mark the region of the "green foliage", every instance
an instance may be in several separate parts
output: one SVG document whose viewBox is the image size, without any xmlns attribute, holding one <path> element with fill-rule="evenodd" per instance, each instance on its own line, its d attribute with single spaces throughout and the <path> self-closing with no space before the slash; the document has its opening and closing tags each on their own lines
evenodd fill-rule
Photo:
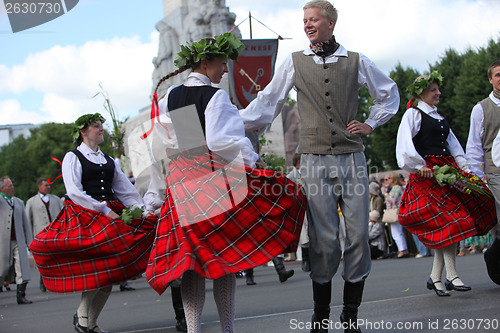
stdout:
<svg viewBox="0 0 500 333">
<path fill-rule="evenodd" d="M 261 158 L 267 165 L 264 169 L 278 172 L 283 173 L 285 173 L 286 168 L 285 163 L 285 158 L 283 157 L 279 157 L 272 154 L 271 155 L 263 154 L 262 153 Z M 262 169 L 262 166 L 258 168 Z"/>
<path fill-rule="evenodd" d="M 434 71 L 424 76 L 420 77 L 407 87 L 406 91 L 407 91 L 409 95 L 408 97 L 409 99 L 418 97 L 423 92 L 428 88 L 431 84 L 436 83 L 441 86 L 443 82 L 443 78 L 438 71 Z"/>
<path fill-rule="evenodd" d="M 14 183 L 15 187 L 15 196 L 20 198 L 25 201 L 37 193 L 36 181 L 40 178 L 48 178 L 54 182 L 51 186 L 51 193 L 62 198 L 66 191 L 61 177 L 55 180 L 61 173 L 61 165 L 56 161 L 51 158 L 53 157 L 62 162 L 64 157 L 67 152 L 75 148 L 72 139 L 71 133 L 73 128 L 73 124 L 67 124 L 47 123 L 31 130 L 31 136 L 27 139 L 22 136 L 17 137 L 11 144 L 2 147 L 0 151 L 0 176 L 8 175 Z M 106 142 L 100 146 L 102 151 L 109 154 L 112 145 Z M 110 135 L 105 131 L 105 140 Z"/>
<path fill-rule="evenodd" d="M 142 209 L 134 206 L 132 206 L 123 210 L 120 219 L 124 221 L 122 222 L 125 224 L 130 224 L 132 220 L 138 218 L 142 217 L 143 211 Z"/>
<path fill-rule="evenodd" d="M 179 68 L 189 65 L 195 64 L 204 59 L 209 55 L 216 57 L 221 57 L 226 60 L 226 59 L 237 60 L 239 51 L 241 51 L 245 46 L 233 33 L 226 33 L 215 37 L 215 43 L 214 43 L 207 39 L 203 39 L 198 42 L 189 43 L 185 46 L 181 45 L 181 49 L 173 63 Z"/>
</svg>

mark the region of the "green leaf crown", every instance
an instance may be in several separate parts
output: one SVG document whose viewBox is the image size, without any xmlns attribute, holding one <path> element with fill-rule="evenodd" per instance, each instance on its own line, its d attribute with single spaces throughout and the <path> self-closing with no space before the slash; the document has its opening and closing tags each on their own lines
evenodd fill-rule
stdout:
<svg viewBox="0 0 500 333">
<path fill-rule="evenodd" d="M 80 136 L 80 131 L 91 124 L 99 121 L 103 124 L 105 122 L 105 118 L 100 114 L 98 113 L 94 113 L 96 114 L 87 114 L 83 115 L 76 120 L 71 133 L 73 140 L 73 144 L 77 141 Z"/>
<path fill-rule="evenodd" d="M 216 39 L 203 39 L 198 42 L 194 42 L 186 45 L 180 45 L 181 49 L 173 63 L 179 68 L 189 65 L 193 65 L 208 57 L 221 57 L 225 60 L 229 59 L 233 60 L 237 60 L 238 54 L 245 46 L 233 33 L 225 33 L 214 38 Z"/>
<path fill-rule="evenodd" d="M 409 99 L 413 99 L 416 98 L 428 88 L 431 84 L 436 83 L 441 86 L 443 82 L 443 78 L 438 71 L 434 71 L 429 74 L 420 76 L 409 86 L 408 86 L 406 90 L 409 95 Z"/>
</svg>

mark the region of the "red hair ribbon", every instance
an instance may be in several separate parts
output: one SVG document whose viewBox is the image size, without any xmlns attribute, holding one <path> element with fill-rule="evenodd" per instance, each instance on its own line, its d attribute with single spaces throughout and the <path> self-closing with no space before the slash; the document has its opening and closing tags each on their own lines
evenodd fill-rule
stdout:
<svg viewBox="0 0 500 333">
<path fill-rule="evenodd" d="M 408 109 L 415 106 L 415 105 L 411 99 L 410 101 L 408 101 L 407 105 L 407 109 Z"/>
<path fill-rule="evenodd" d="M 49 184 L 53 184 L 58 178 L 62 177 L 62 171 L 61 174 L 56 177 L 52 182 L 49 176 L 48 181 Z M 52 157 L 52 160 L 57 161 L 60 165 L 62 169 L 62 165 L 61 161 L 54 157 Z"/>
<path fill-rule="evenodd" d="M 145 133 L 141 136 L 141 139 L 146 139 L 152 132 L 154 128 L 155 121 L 155 117 L 157 119 L 159 124 L 163 126 L 167 131 L 167 136 L 170 140 L 171 138 L 169 135 L 168 128 L 160 122 L 159 117 L 159 111 L 157 93 L 155 92 L 153 96 L 153 97 L 150 116 L 151 124 L 151 128 Z"/>
</svg>

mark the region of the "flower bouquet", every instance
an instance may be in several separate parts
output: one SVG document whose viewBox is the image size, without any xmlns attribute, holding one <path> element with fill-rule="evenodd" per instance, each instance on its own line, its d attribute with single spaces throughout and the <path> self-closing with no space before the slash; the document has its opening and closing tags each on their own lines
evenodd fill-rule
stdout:
<svg viewBox="0 0 500 333">
<path fill-rule="evenodd" d="M 266 167 L 256 166 L 260 169 L 264 169 L 278 172 L 283 173 L 285 173 L 286 168 L 285 163 L 285 158 L 281 157 L 278 157 L 272 154 L 271 155 L 263 154 L 261 156 L 262 161 L 266 163 Z"/>
<path fill-rule="evenodd" d="M 123 210 L 120 219 L 124 221 L 122 222 L 125 224 L 130 224 L 133 219 L 139 218 L 143 216 L 143 210 L 138 207 L 132 206 Z"/>
<path fill-rule="evenodd" d="M 468 174 L 451 165 L 445 165 L 443 166 L 434 166 L 433 169 L 434 173 L 434 177 L 440 186 L 449 186 L 457 189 L 462 192 L 469 194 L 474 192 L 491 200 L 494 200 L 492 193 L 489 190 L 486 183 L 476 176 Z"/>
</svg>

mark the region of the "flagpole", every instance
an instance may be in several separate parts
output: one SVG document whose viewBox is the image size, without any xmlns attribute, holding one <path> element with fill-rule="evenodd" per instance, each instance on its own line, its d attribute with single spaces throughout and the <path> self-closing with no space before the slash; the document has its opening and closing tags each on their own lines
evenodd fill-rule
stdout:
<svg viewBox="0 0 500 333">
<path fill-rule="evenodd" d="M 249 19 L 250 35 L 250 39 L 253 39 L 252 32 L 252 20 L 251 13 L 249 10 Z"/>
</svg>

